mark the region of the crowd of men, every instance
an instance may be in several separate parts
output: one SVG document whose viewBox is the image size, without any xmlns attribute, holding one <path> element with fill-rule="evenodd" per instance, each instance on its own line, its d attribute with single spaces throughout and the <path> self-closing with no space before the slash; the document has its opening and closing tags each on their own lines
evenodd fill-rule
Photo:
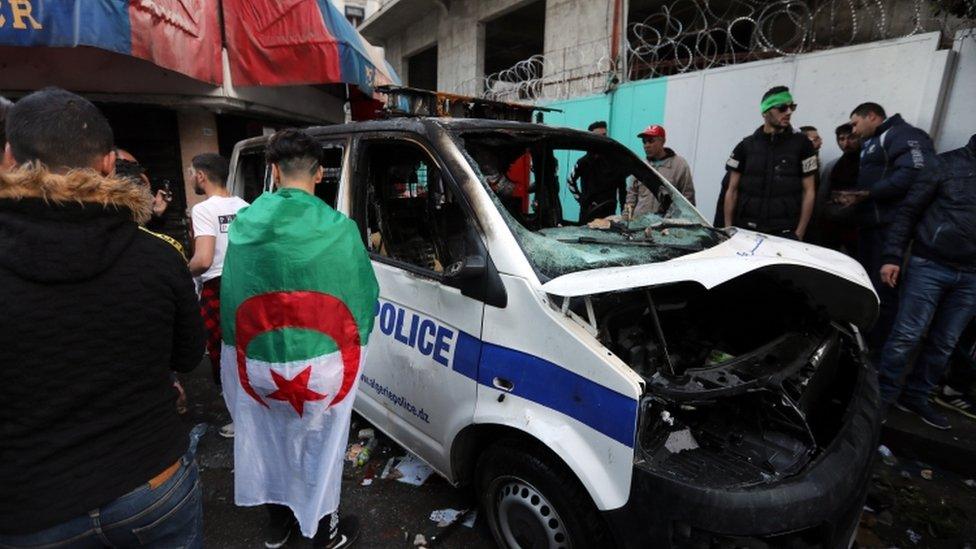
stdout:
<svg viewBox="0 0 976 549">
<path fill-rule="evenodd" d="M 247 371 L 251 355 L 245 338 L 240 354 L 233 351 L 239 339 L 292 306 L 301 327 L 338 326 L 343 335 L 359 330 L 356 346 L 367 341 L 378 291 L 369 260 L 355 225 L 313 195 L 323 177 L 319 146 L 298 129 L 279 132 L 268 142 L 267 159 L 279 192 L 262 196 L 252 206 L 228 193 L 228 161 L 215 153 L 197 155 L 188 171 L 197 194 L 206 198 L 191 209 L 195 253 L 188 260 L 179 242 L 147 228 L 167 210 L 173 194 L 166 188 L 152 194 L 145 171 L 131 154 L 115 146 L 112 128 L 97 107 L 82 97 L 57 88 L 46 88 L 12 103 L 0 97 L 0 285 L 0 362 L 5 379 L 0 395 L 0 547 L 203 547 L 203 498 L 195 455 L 197 438 L 190 437 L 178 414 L 186 400 L 173 372 L 188 372 L 198 365 L 206 347 L 219 385 L 222 353 Z M 247 387 L 294 405 L 278 412 L 276 429 L 248 414 L 241 382 L 223 389 L 232 416 L 246 419 L 220 428 L 221 435 L 235 438 L 235 501 L 242 505 L 264 505 L 268 515 L 266 548 L 282 547 L 297 527 L 313 546 L 336 549 L 354 544 L 359 530 L 357 518 L 337 516 L 344 440 L 349 428 L 352 397 L 339 404 L 334 373 L 360 365 L 339 363 L 291 374 L 283 364 L 265 382 L 252 375 Z M 333 401 L 311 412 L 302 401 L 325 399 L 307 388 L 310 374 L 323 378 Z M 314 460 L 293 450 L 306 447 L 321 448 L 321 465 L 308 482 L 297 472 Z M 308 354 L 287 338 L 259 346 L 306 359 Z M 309 294 L 345 297 L 340 307 L 308 306 Z M 306 315 L 307 311 L 346 311 L 346 325 Z M 321 288 L 325 292 L 254 292 L 262 279 L 266 288 Z M 269 295 L 285 301 L 272 303 L 273 314 L 240 304 L 266 301 Z M 336 433 L 333 452 L 325 452 L 324 432 Z M 233 297 L 231 308 L 221 316 L 221 295 Z"/>
<path fill-rule="evenodd" d="M 195 252 L 187 259 L 179 243 L 145 228 L 164 213 L 173 197 L 166 188 L 153 194 L 138 159 L 115 146 L 112 127 L 92 103 L 67 91 L 49 87 L 12 103 L 0 98 L 0 303 L 0 357 L 5 380 L 0 389 L 0 546 L 202 546 L 202 498 L 193 438 L 189 440 L 177 414 L 182 391 L 173 374 L 194 369 L 206 350 L 235 422 L 220 429 L 222 435 L 235 438 L 235 488 L 240 505 L 265 505 L 268 512 L 267 548 L 281 547 L 297 527 L 316 546 L 334 549 L 352 544 L 359 530 L 355 517 L 338 518 L 338 484 L 352 398 L 341 403 L 337 384 L 330 416 L 316 419 L 305 403 L 327 398 L 307 387 L 313 368 L 301 370 L 311 354 L 294 346 L 304 339 L 277 335 L 258 345 L 266 354 L 250 357 L 247 342 L 283 327 L 330 330 L 349 336 L 341 351 L 308 360 L 353 370 L 371 329 L 378 287 L 356 226 L 313 195 L 323 175 L 318 144 L 300 130 L 285 130 L 269 139 L 266 157 L 278 189 L 249 204 L 227 191 L 228 162 L 217 154 L 196 155 L 189 172 L 195 191 L 206 198 L 191 210 Z M 929 136 L 874 103 L 863 103 L 834 131 L 842 156 L 823 167 L 819 162 L 820 136 L 815 127 L 790 125 L 797 106 L 789 90 L 779 85 L 760 98 L 762 125 L 733 148 L 717 209 L 716 226 L 736 226 L 831 247 L 857 258 L 870 276 L 881 301 L 881 314 L 869 338 L 878 368 L 883 405 L 911 411 L 936 428 L 949 429 L 949 420 L 932 406 L 930 399 L 974 418 L 967 382 L 941 386 L 950 358 L 976 307 L 976 134 L 963 147 L 936 156 Z M 629 219 L 660 209 L 659 198 L 640 182 L 619 177 L 597 153 L 578 162 L 568 182 L 581 207 L 580 223 L 620 211 Z M 638 134 L 648 162 L 693 204 L 696 196 L 689 164 L 666 145 L 666 129 L 653 124 Z M 308 466 L 309 458 L 293 451 L 306 445 L 332 448 L 316 467 L 316 482 L 288 485 L 288 471 Z M 294 427 L 291 416 L 257 420 L 265 398 L 287 401 L 283 411 L 318 426 L 310 431 Z M 264 360 L 265 380 L 249 370 L 250 360 Z M 589 131 L 606 134 L 607 123 L 595 122 Z M 971 371 L 952 378 L 971 381 Z"/>
<path fill-rule="evenodd" d="M 953 374 L 952 382 L 940 386 L 960 337 L 976 313 L 976 155 L 976 135 L 963 147 L 937 156 L 928 133 L 907 123 L 899 114 L 889 116 L 881 105 L 870 101 L 853 107 L 849 121 L 835 127 L 835 137 L 842 156 L 822 166 L 818 155 L 823 142 L 816 127 L 791 125 L 797 106 L 788 87 L 776 85 L 760 98 L 761 126 L 734 146 L 727 161 L 714 223 L 718 227 L 735 226 L 832 248 L 856 258 L 867 272 L 880 300 L 879 316 L 867 339 L 872 359 L 878 369 L 885 413 L 892 407 L 917 414 L 925 423 L 940 429 L 951 428 L 947 417 L 932 406 L 932 400 L 976 420 L 976 410 L 966 380 L 971 380 L 972 358 L 963 356 L 963 372 Z M 568 185 L 581 206 L 581 223 L 616 212 L 614 193 L 620 193 L 620 210 L 626 219 L 658 210 L 658 203 L 649 187 L 632 180 L 625 193 L 623 181 L 600 176 L 592 154 L 578 161 Z M 665 128 L 653 124 L 639 134 L 648 162 L 694 204 L 695 191 L 688 162 L 665 145 Z M 600 121 L 590 125 L 589 131 L 607 135 L 607 123 Z"/>
</svg>

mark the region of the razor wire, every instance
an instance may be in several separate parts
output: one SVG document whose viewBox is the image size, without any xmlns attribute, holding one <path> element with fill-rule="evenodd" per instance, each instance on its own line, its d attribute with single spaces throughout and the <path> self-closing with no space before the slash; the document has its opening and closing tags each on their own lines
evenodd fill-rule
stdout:
<svg viewBox="0 0 976 549">
<path fill-rule="evenodd" d="M 976 27 L 971 0 L 665 0 L 641 20 L 625 25 L 626 38 L 620 60 L 611 57 L 608 38 L 532 56 L 502 71 L 461 83 L 455 91 L 496 100 L 530 102 L 562 99 L 605 91 L 618 81 L 637 80 L 689 72 L 757 60 L 798 54 L 880 40 L 898 38 L 934 31 L 941 32 L 943 43 L 951 42 L 959 30 Z M 960 12 L 959 5 L 963 5 L 961 16 L 950 15 L 948 11 Z"/>
<path fill-rule="evenodd" d="M 938 30 L 946 41 L 952 40 L 955 31 L 974 24 L 974 20 L 949 15 L 945 7 L 961 0 L 730 0 L 723 2 L 704 0 L 674 0 L 663 5 L 644 19 L 627 25 L 627 80 L 634 80 L 681 73 L 755 60 L 792 55 L 880 40 L 903 37 Z"/>
</svg>

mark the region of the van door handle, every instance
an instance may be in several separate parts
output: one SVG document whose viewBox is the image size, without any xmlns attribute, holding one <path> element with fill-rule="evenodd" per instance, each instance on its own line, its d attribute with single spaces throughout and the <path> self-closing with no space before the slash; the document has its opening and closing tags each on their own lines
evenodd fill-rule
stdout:
<svg viewBox="0 0 976 549">
<path fill-rule="evenodd" d="M 493 386 L 496 388 L 506 392 L 511 392 L 514 388 L 514 383 L 507 379 L 499 377 L 493 377 Z"/>
</svg>

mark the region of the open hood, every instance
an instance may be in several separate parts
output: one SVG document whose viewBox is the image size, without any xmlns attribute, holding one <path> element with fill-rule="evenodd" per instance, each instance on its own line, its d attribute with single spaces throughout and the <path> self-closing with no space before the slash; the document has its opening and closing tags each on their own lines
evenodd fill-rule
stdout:
<svg viewBox="0 0 976 549">
<path fill-rule="evenodd" d="M 830 317 L 836 321 L 853 323 L 864 332 L 872 325 L 877 314 L 878 300 L 866 272 L 857 262 L 842 253 L 803 243 L 744 230 L 738 230 L 729 240 L 706 250 L 667 261 L 631 266 L 588 270 L 562 275 L 542 285 L 546 293 L 562 297 L 574 297 L 691 281 L 710 289 L 747 273 L 761 270 L 785 281 L 805 292 L 812 301 L 825 308 Z"/>
</svg>

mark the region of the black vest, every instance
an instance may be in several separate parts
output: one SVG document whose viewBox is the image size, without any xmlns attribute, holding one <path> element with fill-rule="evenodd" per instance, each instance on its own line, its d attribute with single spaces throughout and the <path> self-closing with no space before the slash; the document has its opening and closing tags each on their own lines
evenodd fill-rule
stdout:
<svg viewBox="0 0 976 549">
<path fill-rule="evenodd" d="M 765 134 L 761 127 L 753 134 L 742 140 L 745 156 L 744 168 L 740 179 L 735 218 L 735 225 L 762 232 L 775 233 L 796 229 L 802 207 L 803 188 L 802 183 L 802 156 L 808 139 L 801 133 L 794 133 L 791 128 L 780 134 Z"/>
</svg>

